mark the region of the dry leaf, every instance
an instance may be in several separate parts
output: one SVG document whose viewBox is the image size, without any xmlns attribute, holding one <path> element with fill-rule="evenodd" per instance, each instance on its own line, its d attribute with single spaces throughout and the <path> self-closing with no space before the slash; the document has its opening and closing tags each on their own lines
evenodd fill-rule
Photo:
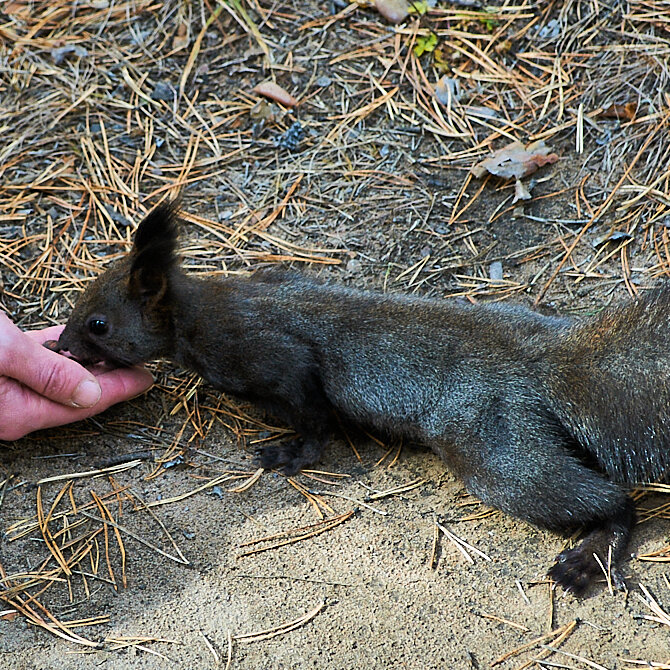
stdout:
<svg viewBox="0 0 670 670">
<path fill-rule="evenodd" d="M 613 104 L 601 112 L 600 116 L 604 118 L 611 118 L 624 119 L 629 121 L 635 118 L 637 111 L 637 103 L 631 102 L 632 103 L 620 104 Z"/>
<path fill-rule="evenodd" d="M 178 51 L 183 49 L 187 47 L 189 43 L 188 27 L 187 23 L 183 22 L 178 25 L 177 31 L 173 39 L 172 47 L 174 51 Z"/>
<path fill-rule="evenodd" d="M 539 167 L 556 162 L 560 158 L 554 153 L 549 153 L 549 149 L 542 139 L 526 146 L 516 140 L 495 152 L 485 159 L 471 168 L 472 175 L 479 178 L 487 172 L 505 178 L 522 178 L 536 171 Z"/>
<path fill-rule="evenodd" d="M 460 86 L 457 79 L 443 75 L 438 81 L 435 87 L 435 95 L 439 102 L 447 107 L 451 107 L 454 101 L 458 101 L 461 95 Z"/>
<path fill-rule="evenodd" d="M 257 122 L 261 121 L 266 122 L 270 122 L 274 120 L 274 113 L 269 103 L 265 100 L 260 100 L 248 111 L 253 121 Z"/>
<path fill-rule="evenodd" d="M 520 200 L 531 200 L 532 196 L 528 188 L 517 177 L 515 185 L 515 195 L 512 204 L 513 204 Z"/>
<path fill-rule="evenodd" d="M 283 105 L 289 107 L 295 107 L 298 103 L 298 101 L 279 85 L 271 81 L 266 81 L 256 86 L 253 90 L 257 94 L 262 95 Z"/>
<path fill-rule="evenodd" d="M 378 12 L 391 23 L 398 24 L 405 20 L 409 14 L 409 3 L 405 0 L 375 0 L 374 5 Z"/>
</svg>

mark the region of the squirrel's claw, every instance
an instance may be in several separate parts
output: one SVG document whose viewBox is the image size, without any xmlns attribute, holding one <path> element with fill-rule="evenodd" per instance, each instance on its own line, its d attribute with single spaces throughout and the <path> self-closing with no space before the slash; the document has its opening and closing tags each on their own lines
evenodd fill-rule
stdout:
<svg viewBox="0 0 670 670">
<path fill-rule="evenodd" d="M 62 351 L 62 347 L 58 340 L 46 340 L 43 344 L 44 347 L 56 353 L 60 353 Z"/>
<path fill-rule="evenodd" d="M 598 575 L 602 575 L 602 568 L 592 553 L 582 545 L 578 545 L 577 547 L 563 551 L 557 558 L 555 563 L 548 572 L 548 576 L 565 590 L 577 596 L 581 596 Z M 610 577 L 612 585 L 616 591 L 627 591 L 626 582 L 622 574 L 616 566 L 612 565 L 610 569 Z"/>
</svg>

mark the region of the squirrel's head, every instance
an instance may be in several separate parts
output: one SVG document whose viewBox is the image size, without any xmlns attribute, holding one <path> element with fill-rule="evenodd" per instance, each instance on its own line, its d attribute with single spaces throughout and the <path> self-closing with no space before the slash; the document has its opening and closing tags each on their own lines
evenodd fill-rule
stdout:
<svg viewBox="0 0 670 670">
<path fill-rule="evenodd" d="M 151 211 L 139 225 L 135 235 L 132 251 L 125 257 L 115 262 L 88 287 L 78 300 L 55 348 L 69 351 L 76 359 L 85 364 L 102 361 L 125 366 L 142 363 L 169 353 L 172 345 L 171 304 L 171 277 L 177 262 L 176 254 L 178 206 L 175 201 L 161 204 Z"/>
</svg>

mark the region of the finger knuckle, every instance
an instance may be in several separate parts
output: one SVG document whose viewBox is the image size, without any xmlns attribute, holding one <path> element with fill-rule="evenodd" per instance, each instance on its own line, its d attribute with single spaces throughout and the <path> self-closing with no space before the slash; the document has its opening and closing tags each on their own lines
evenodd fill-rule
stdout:
<svg viewBox="0 0 670 670">
<path fill-rule="evenodd" d="M 69 386 L 69 380 L 66 369 L 60 364 L 45 366 L 40 372 L 39 388 L 35 389 L 46 397 L 60 397 L 65 394 Z"/>
<path fill-rule="evenodd" d="M 11 343 L 8 342 L 6 337 L 0 332 L 0 374 L 7 371 L 9 369 L 11 361 L 9 356 L 12 356 L 12 350 Z"/>
</svg>

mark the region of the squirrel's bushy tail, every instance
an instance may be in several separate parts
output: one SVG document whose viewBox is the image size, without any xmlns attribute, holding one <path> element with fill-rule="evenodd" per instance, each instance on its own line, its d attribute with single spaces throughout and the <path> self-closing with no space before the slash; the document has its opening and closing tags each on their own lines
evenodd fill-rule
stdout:
<svg viewBox="0 0 670 670">
<path fill-rule="evenodd" d="M 613 480 L 632 483 L 662 479 L 670 469 L 670 327 L 670 287 L 662 287 L 626 304 L 606 309 L 593 319 L 580 322 L 566 332 L 557 345 L 562 350 L 549 359 L 561 362 L 546 371 L 550 407 L 566 429 Z"/>
</svg>

